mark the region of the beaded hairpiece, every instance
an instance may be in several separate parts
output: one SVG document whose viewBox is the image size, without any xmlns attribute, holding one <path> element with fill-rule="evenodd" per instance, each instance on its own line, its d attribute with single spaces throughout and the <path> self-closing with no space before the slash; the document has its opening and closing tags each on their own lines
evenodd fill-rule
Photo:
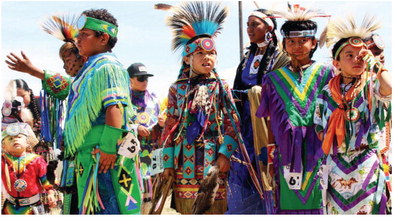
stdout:
<svg viewBox="0 0 394 217">
<path fill-rule="evenodd" d="M 221 8 L 219 3 L 205 2 L 186 2 L 176 7 L 172 7 L 173 12 L 173 16 L 169 17 L 167 23 L 173 30 L 174 37 L 172 46 L 173 50 L 183 49 L 182 56 L 186 56 L 194 52 L 199 49 L 207 50 L 208 51 L 215 50 L 215 45 L 212 38 L 218 34 L 222 28 L 222 25 L 228 13 L 227 7 Z"/>
<path fill-rule="evenodd" d="M 287 22 L 299 22 L 311 20 L 312 18 L 321 17 L 330 17 L 330 15 L 325 14 L 325 13 L 318 9 L 307 8 L 303 7 L 298 4 L 288 4 L 288 10 L 286 11 L 274 11 L 275 14 L 277 14 L 283 18 L 287 19 Z M 287 33 L 283 31 L 281 31 L 282 36 L 286 38 L 303 37 L 314 37 L 317 29 L 310 29 L 308 30 L 290 31 Z"/>
<path fill-rule="evenodd" d="M 330 21 L 320 37 L 320 46 L 324 46 L 322 45 L 326 42 L 326 46 L 329 47 L 334 44 L 335 44 L 340 40 L 344 38 L 349 38 L 349 40 L 343 43 L 338 49 L 335 54 L 333 58 L 336 59 L 339 54 L 344 47 L 349 44 L 355 47 L 366 46 L 366 45 L 362 40 L 372 35 L 372 32 L 380 28 L 381 26 L 380 22 L 377 22 L 373 16 L 366 16 L 363 20 L 361 26 L 357 26 L 355 20 L 353 16 L 349 15 L 346 20 L 339 17 Z"/>
</svg>

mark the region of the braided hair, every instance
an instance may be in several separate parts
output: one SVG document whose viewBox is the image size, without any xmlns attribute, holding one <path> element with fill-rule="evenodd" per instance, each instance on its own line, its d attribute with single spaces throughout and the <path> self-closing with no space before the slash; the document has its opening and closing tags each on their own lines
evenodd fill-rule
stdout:
<svg viewBox="0 0 394 217">
<path fill-rule="evenodd" d="M 35 123 L 39 122 L 40 118 L 39 108 L 36 101 L 35 102 L 35 97 L 32 90 L 29 87 L 26 82 L 22 79 L 16 79 L 14 80 L 17 88 L 20 88 L 26 91 L 30 92 L 30 104 L 25 106 L 32 112 L 34 120 L 34 124 L 37 124 Z"/>
</svg>

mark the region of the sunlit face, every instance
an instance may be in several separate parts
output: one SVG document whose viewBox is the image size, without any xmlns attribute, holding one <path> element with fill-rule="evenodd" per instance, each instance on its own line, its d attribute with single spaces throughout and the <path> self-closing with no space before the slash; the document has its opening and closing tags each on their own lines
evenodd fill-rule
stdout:
<svg viewBox="0 0 394 217">
<path fill-rule="evenodd" d="M 292 59 L 295 59 L 301 61 L 310 60 L 310 55 L 311 51 L 315 48 L 317 43 L 316 39 L 312 40 L 312 38 L 308 37 L 298 37 L 294 38 L 285 38 L 284 43 L 285 41 L 285 47 L 286 51 Z"/>
<path fill-rule="evenodd" d="M 76 44 L 80 54 L 82 56 L 88 57 L 101 53 L 102 51 L 101 41 L 103 36 L 96 36 L 94 31 L 86 28 L 83 29 L 79 31 Z"/>
<path fill-rule="evenodd" d="M 5 137 L 2 141 L 2 145 L 4 150 L 12 155 L 17 156 L 19 156 L 25 153 L 28 146 L 27 140 L 27 136 L 26 136 L 22 134 L 18 134 L 17 136 L 9 136 Z"/>
<path fill-rule="evenodd" d="M 249 37 L 251 43 L 261 43 L 265 41 L 265 36 L 267 32 L 271 30 L 271 27 L 270 27 L 264 22 L 259 18 L 255 16 L 249 16 L 247 23 L 247 33 Z"/>
<path fill-rule="evenodd" d="M 190 65 L 191 65 L 191 69 L 195 72 L 199 74 L 207 74 L 211 72 L 214 68 L 216 63 L 217 55 L 216 51 L 214 50 L 210 51 L 200 50 L 201 51 L 197 51 L 190 55 L 185 57 L 185 62 Z"/>
<path fill-rule="evenodd" d="M 68 75 L 75 77 L 80 69 L 81 69 L 84 63 L 85 62 L 83 57 L 79 57 L 79 59 L 76 54 L 70 50 L 66 50 L 62 55 L 62 59 L 64 63 L 63 67 Z"/>
<path fill-rule="evenodd" d="M 362 74 L 366 69 L 366 63 L 363 59 L 361 53 L 366 51 L 365 48 L 361 47 L 354 47 L 350 45 L 346 45 L 342 50 L 339 55 L 339 60 L 334 60 L 333 62 L 334 66 L 338 69 L 342 69 L 340 71 L 342 75 L 347 76 L 357 76 Z"/>
<path fill-rule="evenodd" d="M 147 90 L 148 82 L 148 76 L 144 75 L 145 76 L 138 76 L 130 78 L 130 81 L 132 90 L 141 91 L 145 91 Z"/>
<path fill-rule="evenodd" d="M 22 88 L 17 88 L 17 96 L 19 96 L 23 98 L 24 105 L 27 107 L 31 102 L 30 91 L 27 91 Z"/>
</svg>

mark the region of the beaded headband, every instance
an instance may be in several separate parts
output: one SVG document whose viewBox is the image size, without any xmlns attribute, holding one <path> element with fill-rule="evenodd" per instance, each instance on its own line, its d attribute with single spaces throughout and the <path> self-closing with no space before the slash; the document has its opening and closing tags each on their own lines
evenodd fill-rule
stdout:
<svg viewBox="0 0 394 217">
<path fill-rule="evenodd" d="M 77 28 L 80 30 L 84 28 L 90 29 L 92 30 L 104 32 L 108 34 L 113 37 L 116 37 L 118 32 L 118 28 L 115 25 L 108 22 L 90 17 L 87 16 L 83 14 L 84 15 L 81 15 L 77 23 Z"/>
</svg>

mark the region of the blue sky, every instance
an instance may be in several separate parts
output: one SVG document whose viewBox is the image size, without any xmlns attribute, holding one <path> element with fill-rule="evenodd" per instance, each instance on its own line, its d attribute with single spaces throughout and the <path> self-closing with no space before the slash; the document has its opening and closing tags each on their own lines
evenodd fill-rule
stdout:
<svg viewBox="0 0 394 217">
<path fill-rule="evenodd" d="M 165 23 L 165 19 L 171 13 L 152 9 L 155 3 L 166 3 L 176 5 L 179 1 L 1 1 L 1 76 L 1 88 L 5 87 L 9 80 L 19 78 L 25 79 L 37 96 L 41 87 L 41 82 L 37 79 L 23 73 L 15 72 L 9 69 L 4 62 L 8 53 L 13 52 L 18 53 L 22 50 L 28 55 L 33 63 L 40 68 L 63 72 L 62 63 L 58 55 L 59 46 L 63 45 L 61 41 L 41 30 L 38 23 L 47 16 L 60 12 L 73 13 L 80 13 L 84 10 L 94 8 L 105 8 L 117 18 L 119 26 L 118 42 L 113 51 L 126 68 L 134 62 L 143 62 L 147 67 L 149 72 L 155 75 L 149 82 L 149 89 L 153 90 L 158 96 L 163 97 L 167 95 L 168 87 L 176 78 L 180 65 L 180 54 L 172 52 L 171 47 L 172 32 Z M 384 39 L 386 46 L 386 67 L 391 70 L 392 50 L 391 40 L 392 36 L 392 1 L 290 1 L 290 3 L 299 3 L 303 6 L 310 6 L 321 9 L 325 12 L 334 16 L 344 16 L 352 13 L 360 23 L 365 14 L 375 15 L 382 23 L 384 27 L 377 31 Z M 217 68 L 221 77 L 226 79 L 232 84 L 236 68 L 239 63 L 239 44 L 238 1 L 223 1 L 222 4 L 229 7 L 230 12 L 221 34 L 216 39 L 218 54 L 218 61 Z M 252 1 L 243 1 L 243 37 L 245 47 L 249 42 L 246 32 L 246 23 L 248 15 L 257 7 Z M 286 1 L 270 1 L 257 1 L 260 7 L 283 10 L 286 6 Z M 323 48 L 316 51 L 313 59 L 323 62 L 331 62 L 329 49 Z M 313 19 L 318 23 L 318 36 L 327 22 L 328 18 L 317 18 Z M 278 19 L 279 28 L 283 23 L 283 19 Z"/>
</svg>

